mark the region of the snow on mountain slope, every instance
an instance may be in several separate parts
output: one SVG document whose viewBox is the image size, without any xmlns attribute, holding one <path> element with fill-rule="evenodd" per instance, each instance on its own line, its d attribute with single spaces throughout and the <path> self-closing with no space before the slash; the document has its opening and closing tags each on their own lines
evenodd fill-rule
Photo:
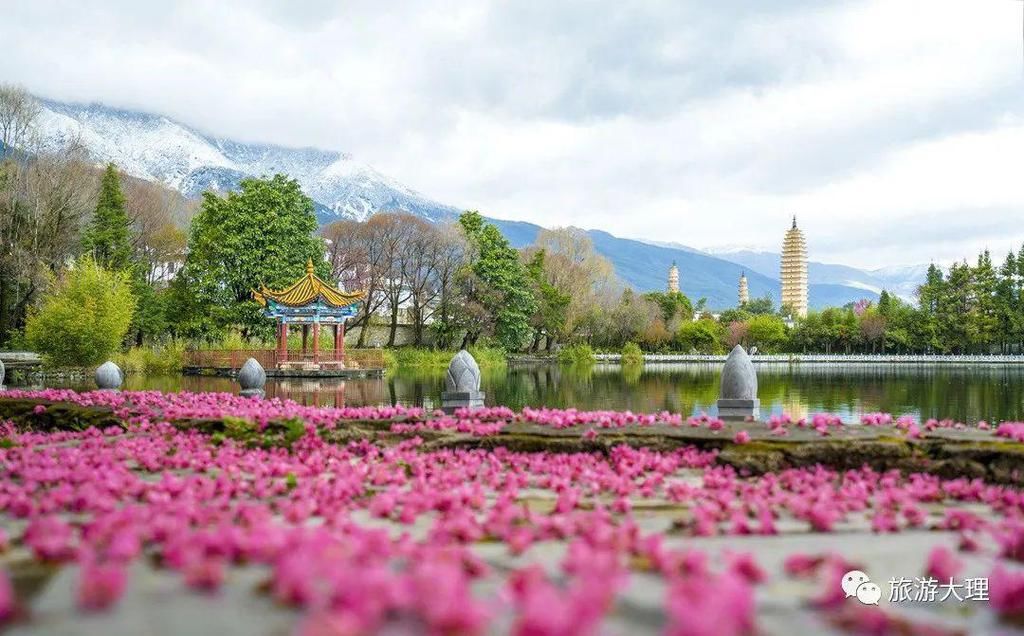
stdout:
<svg viewBox="0 0 1024 636">
<path fill-rule="evenodd" d="M 100 105 L 76 105 L 44 101 L 37 128 L 43 148 L 55 151 L 77 137 L 97 162 L 113 162 L 130 175 L 160 182 L 179 190 L 183 182 L 194 170 L 205 167 L 230 168 L 232 163 L 220 152 L 197 133 L 164 117 L 111 109 Z"/>
<path fill-rule="evenodd" d="M 77 137 L 97 162 L 113 162 L 129 175 L 163 183 L 192 198 L 207 190 L 231 190 L 244 178 L 282 173 L 296 179 L 317 205 L 317 211 L 321 224 L 342 218 L 362 219 L 379 210 L 404 210 L 435 221 L 450 217 L 458 212 L 455 208 L 437 203 L 400 184 L 344 153 L 307 148 L 296 149 L 266 144 L 248 144 L 210 136 L 164 116 L 118 109 L 96 104 L 77 104 L 43 100 L 43 109 L 36 129 L 44 149 L 57 150 Z"/>
<path fill-rule="evenodd" d="M 344 153 L 310 148 L 288 148 L 266 144 L 243 143 L 207 134 L 166 117 L 94 104 L 86 105 L 43 100 L 44 109 L 37 128 L 44 149 L 58 150 L 77 137 L 97 162 L 112 162 L 134 177 L 161 182 L 193 198 L 208 190 L 223 191 L 235 189 L 243 178 L 281 173 L 296 179 L 315 203 L 317 218 L 322 225 L 341 218 L 362 219 L 378 211 L 402 210 L 435 222 L 455 218 L 459 209 L 432 201 Z M 598 251 L 610 260 L 619 276 L 638 291 L 663 290 L 668 266 L 677 260 L 684 290 L 695 298 L 706 297 L 713 308 L 726 308 L 735 305 L 738 274 L 746 267 L 752 295 L 769 294 L 778 299 L 778 254 L 731 251 L 721 257 L 682 245 L 628 240 L 592 229 L 591 236 Z M 811 263 L 811 305 L 817 307 L 861 299 L 886 284 L 859 270 Z M 518 248 L 532 243 L 541 228 L 528 223 L 491 219 Z M 819 268 L 841 268 L 825 277 L 818 277 Z"/>
</svg>

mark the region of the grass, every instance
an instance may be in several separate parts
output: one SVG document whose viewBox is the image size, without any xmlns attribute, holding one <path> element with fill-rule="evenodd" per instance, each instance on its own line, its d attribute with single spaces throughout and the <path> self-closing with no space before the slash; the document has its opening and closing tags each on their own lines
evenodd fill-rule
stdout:
<svg viewBox="0 0 1024 636">
<path fill-rule="evenodd" d="M 443 369 L 447 368 L 456 352 L 414 347 L 404 347 L 385 350 L 385 361 L 388 369 Z M 467 348 L 469 352 L 474 358 L 481 369 L 489 369 L 504 368 L 507 363 L 506 353 L 502 349 L 493 347 L 480 346 Z"/>
</svg>

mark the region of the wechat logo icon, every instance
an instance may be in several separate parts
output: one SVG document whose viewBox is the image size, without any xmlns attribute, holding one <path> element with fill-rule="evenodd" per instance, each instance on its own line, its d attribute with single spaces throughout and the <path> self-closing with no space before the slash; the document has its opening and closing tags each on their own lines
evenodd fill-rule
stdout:
<svg viewBox="0 0 1024 636">
<path fill-rule="evenodd" d="M 868 605 L 877 605 L 881 597 L 881 590 L 879 586 L 871 581 L 867 574 L 858 570 L 852 570 L 844 574 L 841 581 L 842 588 L 847 598 L 854 596 L 863 604 Z"/>
</svg>

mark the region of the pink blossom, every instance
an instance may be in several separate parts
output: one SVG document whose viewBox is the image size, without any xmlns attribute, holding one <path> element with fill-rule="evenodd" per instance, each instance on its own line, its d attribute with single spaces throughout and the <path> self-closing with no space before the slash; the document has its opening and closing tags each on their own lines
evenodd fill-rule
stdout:
<svg viewBox="0 0 1024 636">
<path fill-rule="evenodd" d="M 956 557 L 954 553 L 944 546 L 937 546 L 929 553 L 925 569 L 925 574 L 941 582 L 945 582 L 957 577 L 963 568 L 963 562 Z"/>
<path fill-rule="evenodd" d="M 126 584 L 126 574 L 122 565 L 114 563 L 97 563 L 91 556 L 82 563 L 80 571 L 77 595 L 77 604 L 80 609 L 88 611 L 106 610 L 113 606 L 123 595 Z"/>
<path fill-rule="evenodd" d="M 996 565 L 992 572 L 988 575 L 991 607 L 1002 617 L 1018 621 L 1024 618 L 1024 572 L 1008 570 L 1001 565 Z"/>
<path fill-rule="evenodd" d="M 700 579 L 689 577 L 676 581 L 670 589 L 667 605 L 669 624 L 666 633 L 672 636 L 739 636 L 753 634 L 755 630 L 755 610 L 753 589 L 742 577 L 727 573 L 716 577 L 705 577 Z"/>
<path fill-rule="evenodd" d="M 819 555 L 810 555 L 798 553 L 788 556 L 784 561 L 783 568 L 788 575 L 799 578 L 813 576 L 826 561 L 826 557 Z"/>
</svg>

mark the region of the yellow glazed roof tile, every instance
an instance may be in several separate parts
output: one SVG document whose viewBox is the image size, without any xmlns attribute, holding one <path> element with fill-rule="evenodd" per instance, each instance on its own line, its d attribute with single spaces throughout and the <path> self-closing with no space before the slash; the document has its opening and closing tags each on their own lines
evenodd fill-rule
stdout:
<svg viewBox="0 0 1024 636">
<path fill-rule="evenodd" d="M 293 307 L 299 307 L 311 304 L 319 298 L 326 304 L 336 307 L 344 307 L 365 299 L 366 291 L 350 292 L 341 292 L 315 275 L 313 263 L 309 260 L 306 266 L 306 274 L 290 286 L 282 290 L 271 290 L 263 286 L 258 290 L 253 290 L 253 297 L 261 306 L 266 306 L 268 300 L 272 300 L 281 305 Z"/>
</svg>

